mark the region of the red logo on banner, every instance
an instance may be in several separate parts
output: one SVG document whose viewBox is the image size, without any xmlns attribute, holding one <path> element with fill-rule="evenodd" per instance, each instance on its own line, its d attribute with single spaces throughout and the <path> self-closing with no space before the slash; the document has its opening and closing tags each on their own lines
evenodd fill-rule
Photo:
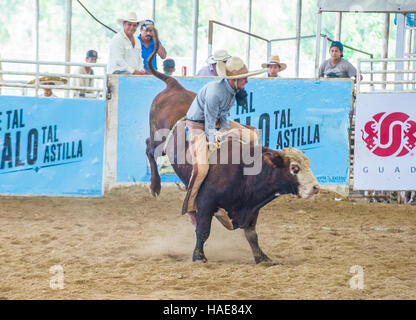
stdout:
<svg viewBox="0 0 416 320">
<path fill-rule="evenodd" d="M 416 146 L 416 121 L 409 120 L 410 116 L 404 113 L 396 112 L 385 115 L 387 113 L 383 112 L 373 116 L 371 120 L 366 123 L 362 131 L 362 138 L 369 150 L 374 154 L 381 157 L 387 157 L 395 155 L 397 158 L 405 155 Z"/>
</svg>

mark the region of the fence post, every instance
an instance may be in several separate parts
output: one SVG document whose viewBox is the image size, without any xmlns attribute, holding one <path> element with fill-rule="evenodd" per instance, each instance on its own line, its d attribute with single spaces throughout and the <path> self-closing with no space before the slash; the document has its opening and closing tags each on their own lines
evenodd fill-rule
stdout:
<svg viewBox="0 0 416 320">
<path fill-rule="evenodd" d="M 390 15 L 391 14 L 387 13 L 385 15 L 384 24 L 383 39 L 383 43 L 382 48 L 383 46 L 383 51 L 382 58 L 387 60 L 388 56 L 388 51 L 389 37 L 390 19 Z M 383 62 L 383 71 L 387 71 L 388 66 L 387 62 Z M 382 80 L 385 81 L 387 80 L 387 73 L 383 73 L 382 76 Z M 386 89 L 386 83 L 382 84 L 382 89 Z"/>
<path fill-rule="evenodd" d="M 212 54 L 212 49 L 213 33 L 213 22 L 211 19 L 209 22 L 208 39 L 208 53 L 207 57 L 211 56 Z"/>
<path fill-rule="evenodd" d="M 302 14 L 301 16 L 302 10 L 302 0 L 298 0 L 297 2 L 296 25 L 296 46 L 295 65 L 295 75 L 297 79 L 299 76 L 299 69 L 300 51 L 300 46 L 301 26 L 301 20 Z"/>
<path fill-rule="evenodd" d="M 193 57 L 192 70 L 192 74 L 194 77 L 196 73 L 197 61 L 197 53 L 198 27 L 198 22 L 199 4 L 199 0 L 194 0 L 194 4 L 193 25 Z"/>
<path fill-rule="evenodd" d="M 322 38 L 322 53 L 321 62 L 324 62 L 326 60 L 327 48 L 327 43 L 328 39 L 326 35 L 323 35 Z"/>
<path fill-rule="evenodd" d="M 269 61 L 271 57 L 271 42 L 269 39 L 267 42 L 267 57 L 266 61 Z"/>
<path fill-rule="evenodd" d="M 396 47 L 396 59 L 400 59 L 404 58 L 405 28 L 405 23 L 406 23 L 404 14 L 397 14 L 397 24 Z M 396 72 L 398 70 L 404 70 L 404 62 L 402 61 L 397 61 L 395 65 Z M 396 73 L 395 76 L 395 81 L 398 81 L 403 80 L 403 73 Z M 403 89 L 403 85 L 401 84 L 395 84 L 395 91 L 402 91 Z"/>
<path fill-rule="evenodd" d="M 318 11 L 317 14 L 317 18 L 316 37 L 316 41 L 315 60 L 315 77 L 318 78 L 319 76 L 318 72 L 320 63 L 319 59 L 320 57 L 320 49 L 321 33 L 322 15 L 322 11 Z"/>
<path fill-rule="evenodd" d="M 65 53 L 65 61 L 70 63 L 71 59 L 71 38 L 72 20 L 71 22 L 72 16 L 72 0 L 67 0 L 66 3 L 66 32 Z M 65 73 L 70 73 L 70 66 L 66 66 L 65 69 Z M 69 90 L 68 90 L 66 91 L 65 92 L 65 98 L 69 97 Z M 67 86 L 70 86 L 70 82 L 68 80 Z"/>
</svg>

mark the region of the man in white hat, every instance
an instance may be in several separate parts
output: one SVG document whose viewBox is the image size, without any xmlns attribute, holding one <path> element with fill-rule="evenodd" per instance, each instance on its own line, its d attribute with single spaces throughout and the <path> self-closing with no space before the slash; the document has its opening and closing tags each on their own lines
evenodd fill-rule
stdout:
<svg viewBox="0 0 416 320">
<path fill-rule="evenodd" d="M 108 73 L 111 74 L 125 74 L 142 75 L 144 74 L 143 65 L 140 58 L 141 50 L 140 44 L 134 35 L 139 24 L 139 20 L 137 18 L 136 13 L 130 12 L 121 18 L 117 19 L 117 23 L 123 28 L 111 39 L 109 50 Z"/>
<path fill-rule="evenodd" d="M 44 76 L 44 77 L 39 78 L 39 83 L 40 85 L 51 86 L 61 86 L 67 83 L 67 79 L 59 77 L 48 76 Z M 43 93 L 39 96 L 42 97 L 58 97 L 52 92 L 52 88 L 43 88 Z M 30 81 L 29 80 L 28 84 L 34 84 L 36 83 L 36 79 L 34 79 Z"/>
<path fill-rule="evenodd" d="M 247 94 L 244 89 L 248 81 L 248 77 L 265 72 L 264 69 L 252 72 L 249 72 L 243 61 L 237 57 L 230 57 L 227 62 L 218 65 L 217 71 L 222 80 L 210 82 L 201 88 L 191 105 L 186 116 L 186 125 L 190 134 L 190 149 L 193 165 L 193 169 L 187 192 L 182 209 L 183 214 L 188 213 L 192 223 L 196 226 L 196 198 L 198 191 L 208 172 L 209 168 L 208 158 L 209 156 L 209 151 L 214 151 L 219 148 L 218 133 L 232 129 L 247 129 L 247 128 L 235 122 L 228 119 L 228 113 L 237 100 L 237 105 L 243 105 L 248 102 L 246 101 Z M 254 131 L 250 136 L 250 141 L 257 142 L 257 132 Z M 216 216 L 224 225 L 228 224 L 216 215 Z M 229 221 L 228 217 L 225 212 L 224 219 Z M 244 140 L 244 135 L 239 139 Z"/>
<path fill-rule="evenodd" d="M 278 55 L 276 55 L 272 57 L 271 58 L 268 62 L 269 63 L 264 63 L 262 64 L 262 68 L 267 68 L 267 71 L 268 77 L 279 77 L 278 73 L 284 71 L 287 67 L 288 66 L 284 63 L 281 63 Z"/>
<path fill-rule="evenodd" d="M 218 76 L 217 68 L 217 64 L 225 63 L 231 56 L 224 50 L 218 50 L 206 60 L 207 64 L 208 65 L 200 69 L 196 75 L 197 76 Z"/>
</svg>

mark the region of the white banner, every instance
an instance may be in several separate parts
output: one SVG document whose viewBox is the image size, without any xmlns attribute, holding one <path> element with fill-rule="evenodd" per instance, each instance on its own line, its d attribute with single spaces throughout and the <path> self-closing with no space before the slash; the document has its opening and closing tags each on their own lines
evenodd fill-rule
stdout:
<svg viewBox="0 0 416 320">
<path fill-rule="evenodd" d="M 402 94 L 362 94 L 357 96 L 356 107 L 354 170 L 354 190 L 416 190 L 416 93 L 404 93 Z"/>
<path fill-rule="evenodd" d="M 319 10 L 324 11 L 330 11 L 353 12 L 416 12 L 416 0 L 336 0 L 338 1 L 330 0 L 318 0 L 318 6 Z"/>
</svg>

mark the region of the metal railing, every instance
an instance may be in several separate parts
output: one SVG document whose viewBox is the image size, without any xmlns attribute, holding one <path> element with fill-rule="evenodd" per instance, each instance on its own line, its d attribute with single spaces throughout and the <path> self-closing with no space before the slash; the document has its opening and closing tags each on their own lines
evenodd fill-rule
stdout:
<svg viewBox="0 0 416 320">
<path fill-rule="evenodd" d="M 268 39 L 252 33 L 220 22 L 214 20 L 210 20 L 209 23 L 208 46 L 208 56 L 212 55 L 213 31 L 214 24 L 230 29 L 249 36 L 263 41 L 267 43 L 266 62 L 271 58 L 272 44 L 274 42 L 295 40 L 298 38 L 296 37 L 285 38 L 273 39 Z M 327 36 L 322 34 L 321 36 L 323 40 L 323 44 L 322 57 L 325 57 L 326 53 L 326 43 L 325 39 L 329 39 Z M 309 36 L 300 36 L 299 39 L 315 38 L 315 35 L 311 35 Z M 246 52 L 247 61 L 247 65 L 249 69 L 250 52 Z M 299 60 L 297 60 L 295 65 L 299 65 Z M 297 55 L 297 59 L 299 59 L 299 55 Z"/>
<path fill-rule="evenodd" d="M 416 92 L 416 57 L 409 53 L 410 58 L 384 59 L 360 59 L 358 62 L 357 93 L 386 93 L 409 92 Z M 361 75 L 370 75 L 370 80 L 361 79 Z M 374 64 L 382 65 L 382 67 L 377 69 L 374 68 Z M 395 64 L 394 68 L 388 65 L 392 63 Z M 369 64 L 371 68 L 366 68 L 364 67 Z M 370 86 L 370 91 L 369 89 L 365 86 Z M 381 78 L 376 75 L 381 75 Z M 373 76 L 376 76 L 375 80 Z"/>
<path fill-rule="evenodd" d="M 214 24 L 245 34 L 249 36 L 267 42 L 266 62 L 271 58 L 272 44 L 273 42 L 290 41 L 297 40 L 299 37 L 293 37 L 272 39 L 268 39 L 252 33 L 214 20 L 209 20 L 208 45 L 208 56 L 212 56 L 213 32 L 213 28 Z M 332 39 L 325 34 L 320 34 L 322 42 L 322 48 L 320 58 L 320 64 L 326 59 L 327 51 L 327 41 L 332 42 L 336 41 Z M 343 44 L 344 48 L 347 48 L 354 51 L 367 55 L 372 59 L 374 55 L 372 53 Z M 316 38 L 316 35 L 310 35 L 306 36 L 300 36 L 299 39 L 303 39 Z M 299 55 L 296 55 L 295 65 L 299 67 Z M 250 57 L 250 52 L 246 52 L 247 59 L 247 63 L 249 63 Z M 317 73 L 317 70 L 314 71 Z"/>
<path fill-rule="evenodd" d="M 35 89 L 35 96 L 38 96 L 38 89 L 47 89 L 66 90 L 68 93 L 70 90 L 79 91 L 83 91 L 96 92 L 96 99 L 106 99 L 107 91 L 107 77 L 106 70 L 107 64 L 91 63 L 65 62 L 47 61 L 22 60 L 4 59 L 0 59 L 0 64 L 4 65 L 0 72 L 0 88 L 4 87 L 9 88 L 22 88 Z M 67 81 L 67 84 L 63 85 L 41 85 L 39 79 L 44 76 L 55 77 L 61 77 L 67 79 L 77 78 L 86 79 L 95 79 L 102 80 L 102 86 L 98 87 L 75 86 L 71 84 L 71 81 Z M 63 66 L 67 67 L 76 66 L 98 68 L 103 68 L 103 75 L 90 75 L 74 73 L 40 72 L 40 65 L 47 66 Z M 4 64 L 23 64 L 34 65 L 37 70 L 33 72 L 27 71 L 5 70 Z M 24 76 L 34 76 L 35 78 L 34 84 L 29 84 L 26 82 L 19 80 L 14 81 L 10 80 L 4 80 L 3 75 Z"/>
</svg>

